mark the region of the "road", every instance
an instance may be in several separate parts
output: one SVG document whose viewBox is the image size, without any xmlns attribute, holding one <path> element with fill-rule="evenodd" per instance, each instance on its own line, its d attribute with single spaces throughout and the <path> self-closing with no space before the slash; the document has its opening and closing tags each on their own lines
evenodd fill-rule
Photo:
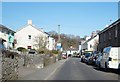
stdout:
<svg viewBox="0 0 120 82">
<path fill-rule="evenodd" d="M 104 70 L 99 70 L 93 66 L 87 65 L 85 63 L 81 63 L 79 59 L 80 58 L 70 58 L 62 60 L 61 60 L 57 62 L 42 69 L 38 69 L 34 71 L 30 71 L 26 69 L 27 70 L 21 71 L 21 72 L 23 76 L 20 77 L 19 80 L 118 80 L 118 75 L 116 71 L 112 71 L 111 73 L 111 70 L 107 72 L 103 71 Z M 25 72 L 31 72 L 29 73 L 25 74 L 27 73 Z"/>
<path fill-rule="evenodd" d="M 86 63 L 81 63 L 78 58 L 70 58 L 63 64 L 55 71 L 54 72 L 47 80 L 118 80 L 118 74 L 116 72 L 112 72 L 110 71 L 106 72 L 102 70 L 99 70 L 92 66 L 88 65 L 84 64 Z"/>
</svg>

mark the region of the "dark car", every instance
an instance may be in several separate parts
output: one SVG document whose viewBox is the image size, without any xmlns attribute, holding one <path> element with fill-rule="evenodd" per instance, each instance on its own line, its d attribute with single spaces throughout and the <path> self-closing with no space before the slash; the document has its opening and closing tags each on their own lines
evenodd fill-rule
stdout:
<svg viewBox="0 0 120 82">
<path fill-rule="evenodd" d="M 33 49 L 30 49 L 28 53 L 29 54 L 37 54 L 37 51 Z"/>
<path fill-rule="evenodd" d="M 95 65 L 96 61 L 98 57 L 98 53 L 100 53 L 96 51 L 92 53 L 90 58 L 89 59 L 89 64 L 94 65 Z"/>
<path fill-rule="evenodd" d="M 85 58 L 84 62 L 88 64 L 89 63 L 89 59 L 91 55 L 91 53 L 85 53 Z"/>
<path fill-rule="evenodd" d="M 73 54 L 69 54 L 68 57 L 71 57 L 72 55 Z"/>
<path fill-rule="evenodd" d="M 85 55 L 81 55 L 81 59 L 80 57 L 81 62 L 84 62 L 85 58 Z"/>
</svg>

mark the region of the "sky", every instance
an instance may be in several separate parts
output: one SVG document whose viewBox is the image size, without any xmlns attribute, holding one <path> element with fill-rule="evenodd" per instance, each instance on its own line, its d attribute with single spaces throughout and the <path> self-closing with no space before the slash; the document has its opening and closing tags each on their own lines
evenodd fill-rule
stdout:
<svg viewBox="0 0 120 82">
<path fill-rule="evenodd" d="M 1 0 L 4 2 L 118 2 L 120 0 Z"/>
<path fill-rule="evenodd" d="M 34 25 L 39 28 L 43 28 L 43 30 L 47 32 L 49 31 L 53 31 L 53 30 L 57 32 L 58 30 L 58 25 L 62 25 L 60 27 L 60 32 L 63 33 L 67 34 L 80 35 L 78 36 L 83 37 L 86 35 L 90 35 L 92 31 L 101 30 L 105 28 L 105 26 L 110 24 L 118 19 L 118 3 L 116 2 L 3 2 L 2 5 L 2 24 L 14 30 L 15 31 L 27 25 L 27 20 L 31 19 L 32 20 Z M 110 21 L 111 20 L 113 21 Z"/>
</svg>

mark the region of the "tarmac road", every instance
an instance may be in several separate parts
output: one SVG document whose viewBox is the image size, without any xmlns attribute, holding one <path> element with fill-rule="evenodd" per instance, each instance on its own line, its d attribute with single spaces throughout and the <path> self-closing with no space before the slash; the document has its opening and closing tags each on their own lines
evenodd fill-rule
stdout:
<svg viewBox="0 0 120 82">
<path fill-rule="evenodd" d="M 115 69 L 115 71 L 111 70 L 107 72 L 103 71 L 104 70 L 99 70 L 93 66 L 87 65 L 85 63 L 81 63 L 79 59 L 80 58 L 69 58 L 66 62 L 53 73 L 47 80 L 118 80 L 118 77 L 119 73 L 118 75 Z"/>
</svg>

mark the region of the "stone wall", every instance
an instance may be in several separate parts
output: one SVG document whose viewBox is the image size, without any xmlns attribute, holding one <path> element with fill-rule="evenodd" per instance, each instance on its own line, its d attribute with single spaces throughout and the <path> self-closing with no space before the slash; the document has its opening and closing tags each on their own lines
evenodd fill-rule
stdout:
<svg viewBox="0 0 120 82">
<path fill-rule="evenodd" d="M 56 62 L 56 57 L 54 56 L 51 57 L 47 56 L 43 55 L 45 56 L 41 55 L 43 56 L 39 55 L 41 54 L 35 55 L 26 54 L 25 56 L 24 54 L 24 66 L 29 67 L 39 68 L 43 68 L 43 67 L 51 64 Z"/>
<path fill-rule="evenodd" d="M 43 60 L 43 56 L 37 55 L 33 54 L 35 55 L 31 54 L 33 55 L 29 54 L 25 54 L 24 57 L 24 62 L 23 66 L 35 68 L 43 68 L 44 67 L 43 62 L 44 58 Z"/>
<path fill-rule="evenodd" d="M 2 53 L 2 80 L 15 80 L 18 79 L 18 57 L 16 53 L 12 53 L 10 54 L 10 51 L 9 54 L 8 53 L 4 53 L 4 52 Z M 9 55 L 9 56 L 8 56 Z"/>
<path fill-rule="evenodd" d="M 0 82 L 1 82 L 2 76 L 2 55 L 0 51 Z"/>
<path fill-rule="evenodd" d="M 1 68 L 0 72 L 0 76 L 1 76 L 0 80 L 17 80 L 19 77 L 19 72 L 21 72 L 17 70 L 21 68 L 22 68 L 23 71 L 25 67 L 25 70 L 29 68 L 42 68 L 51 64 L 55 63 L 58 59 L 57 57 L 53 56 L 49 57 L 51 56 L 47 56 L 39 54 L 29 54 L 25 53 L 21 54 L 18 54 L 14 52 L 9 51 L 5 52 L 7 51 L 3 51 L 1 52 L 0 50 L 0 60 L 1 58 L 0 66 L 1 64 L 0 68 L 1 66 L 0 70 Z"/>
<path fill-rule="evenodd" d="M 47 66 L 56 62 L 56 57 L 54 56 L 50 57 L 44 57 L 44 66 Z"/>
</svg>

